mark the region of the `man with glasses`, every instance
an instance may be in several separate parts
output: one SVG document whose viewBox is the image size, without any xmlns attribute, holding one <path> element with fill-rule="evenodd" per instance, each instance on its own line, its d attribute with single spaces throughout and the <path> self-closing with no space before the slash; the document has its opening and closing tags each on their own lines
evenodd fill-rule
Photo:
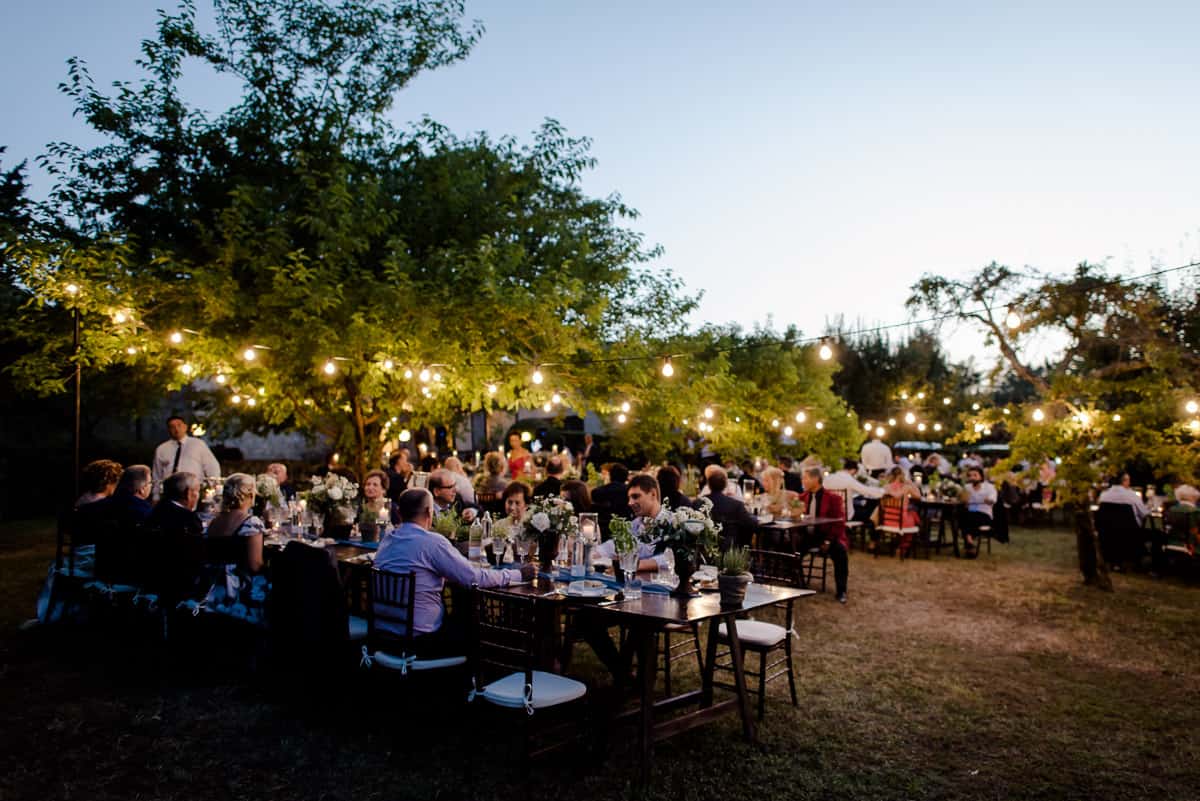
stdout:
<svg viewBox="0 0 1200 801">
<path fill-rule="evenodd" d="M 433 512 L 435 517 L 450 511 L 454 511 L 467 523 L 473 522 L 478 515 L 478 508 L 473 505 L 465 503 L 459 496 L 455 479 L 451 471 L 444 469 L 438 469 L 431 473 L 428 482 L 428 488 L 433 497 Z"/>
</svg>

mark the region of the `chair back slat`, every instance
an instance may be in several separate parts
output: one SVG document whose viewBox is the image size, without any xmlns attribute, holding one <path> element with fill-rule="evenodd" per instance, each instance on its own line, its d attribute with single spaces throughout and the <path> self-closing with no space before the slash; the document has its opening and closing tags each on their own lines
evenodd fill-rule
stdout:
<svg viewBox="0 0 1200 801">
<path fill-rule="evenodd" d="M 907 509 L 908 496 L 899 496 L 883 495 L 880 500 L 880 525 L 902 529 Z"/>
<path fill-rule="evenodd" d="M 484 682 L 496 674 L 518 671 L 530 675 L 533 669 L 536 628 L 536 614 L 535 599 L 531 597 L 520 597 L 478 589 L 475 594 L 475 619 L 477 634 L 475 640 L 477 673 Z"/>
<path fill-rule="evenodd" d="M 377 651 L 380 645 L 399 642 L 403 655 L 410 655 L 414 634 L 412 627 L 415 603 L 415 572 L 399 573 L 372 567 L 368 588 L 367 618 L 368 628 L 368 646 Z"/>
<path fill-rule="evenodd" d="M 802 559 L 798 554 L 752 548 L 750 552 L 750 570 L 756 582 L 789 586 L 803 586 Z"/>
<path fill-rule="evenodd" d="M 849 494 L 849 490 L 845 489 L 834 489 L 830 491 L 839 494 L 843 502 L 843 508 L 846 519 L 848 520 L 852 518 L 854 513 L 854 509 Z"/>
</svg>

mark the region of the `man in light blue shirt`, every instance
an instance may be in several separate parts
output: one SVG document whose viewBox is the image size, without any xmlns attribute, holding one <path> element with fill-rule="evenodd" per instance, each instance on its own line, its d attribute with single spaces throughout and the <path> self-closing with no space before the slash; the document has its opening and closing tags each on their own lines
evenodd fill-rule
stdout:
<svg viewBox="0 0 1200 801">
<path fill-rule="evenodd" d="M 445 582 L 464 587 L 498 587 L 532 579 L 537 573 L 533 564 L 522 565 L 520 569 L 494 570 L 471 564 L 444 535 L 431 531 L 434 498 L 428 490 L 413 488 L 402 493 L 397 502 L 401 524 L 386 537 L 379 547 L 374 564 L 377 568 L 391 572 L 415 574 L 415 597 L 413 621 L 414 651 L 424 657 L 459 654 L 463 651 L 463 632 L 459 621 L 446 619 L 442 593 Z M 399 626 L 382 624 L 381 628 L 400 636 L 405 633 Z"/>
</svg>

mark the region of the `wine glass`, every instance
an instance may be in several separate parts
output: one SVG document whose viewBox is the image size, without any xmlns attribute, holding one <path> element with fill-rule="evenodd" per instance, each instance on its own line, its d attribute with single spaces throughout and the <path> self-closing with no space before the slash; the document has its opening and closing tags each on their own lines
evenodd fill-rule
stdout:
<svg viewBox="0 0 1200 801">
<path fill-rule="evenodd" d="M 633 599 L 640 597 L 640 583 L 636 578 L 638 563 L 638 550 L 635 548 L 618 554 L 621 568 L 624 575 L 624 593 L 626 598 Z"/>
</svg>

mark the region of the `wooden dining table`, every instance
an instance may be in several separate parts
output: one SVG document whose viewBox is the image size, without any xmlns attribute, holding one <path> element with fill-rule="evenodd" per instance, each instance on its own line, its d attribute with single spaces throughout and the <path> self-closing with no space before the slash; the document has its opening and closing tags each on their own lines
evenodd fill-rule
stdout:
<svg viewBox="0 0 1200 801">
<path fill-rule="evenodd" d="M 635 654 L 638 664 L 638 704 L 634 709 L 619 713 L 618 718 L 633 715 L 638 718 L 638 736 L 642 779 L 648 779 L 653 759 L 654 743 L 707 723 L 724 714 L 739 713 L 744 737 L 751 742 L 757 741 L 757 727 L 745 679 L 742 650 L 737 635 L 737 617 L 744 613 L 816 594 L 812 590 L 776 585 L 750 584 L 741 606 L 721 606 L 719 592 L 705 592 L 686 598 L 644 590 L 639 598 L 604 602 L 582 600 L 559 594 L 546 595 L 564 583 L 541 577 L 533 582 L 498 590 L 520 596 L 533 596 L 548 609 L 595 617 L 601 626 L 621 625 L 629 633 L 622 651 L 623 673 L 615 677 L 618 692 L 624 692 L 623 682 Z M 706 653 L 699 689 L 655 700 L 654 693 L 658 664 L 657 637 L 670 624 L 706 624 L 707 628 Z M 736 690 L 731 698 L 717 700 L 714 693 L 714 674 L 721 622 L 727 627 Z M 683 709 L 688 711 L 667 719 L 658 719 L 661 714 Z"/>
<path fill-rule="evenodd" d="M 756 529 L 753 548 L 763 548 L 767 543 L 763 541 L 769 539 L 775 542 L 786 539 L 789 551 L 794 553 L 799 551 L 803 543 L 803 537 L 811 529 L 821 525 L 844 522 L 844 518 L 813 516 L 774 518 L 770 523 L 760 523 Z M 768 550 L 780 550 L 777 548 L 764 548 Z"/>
</svg>

